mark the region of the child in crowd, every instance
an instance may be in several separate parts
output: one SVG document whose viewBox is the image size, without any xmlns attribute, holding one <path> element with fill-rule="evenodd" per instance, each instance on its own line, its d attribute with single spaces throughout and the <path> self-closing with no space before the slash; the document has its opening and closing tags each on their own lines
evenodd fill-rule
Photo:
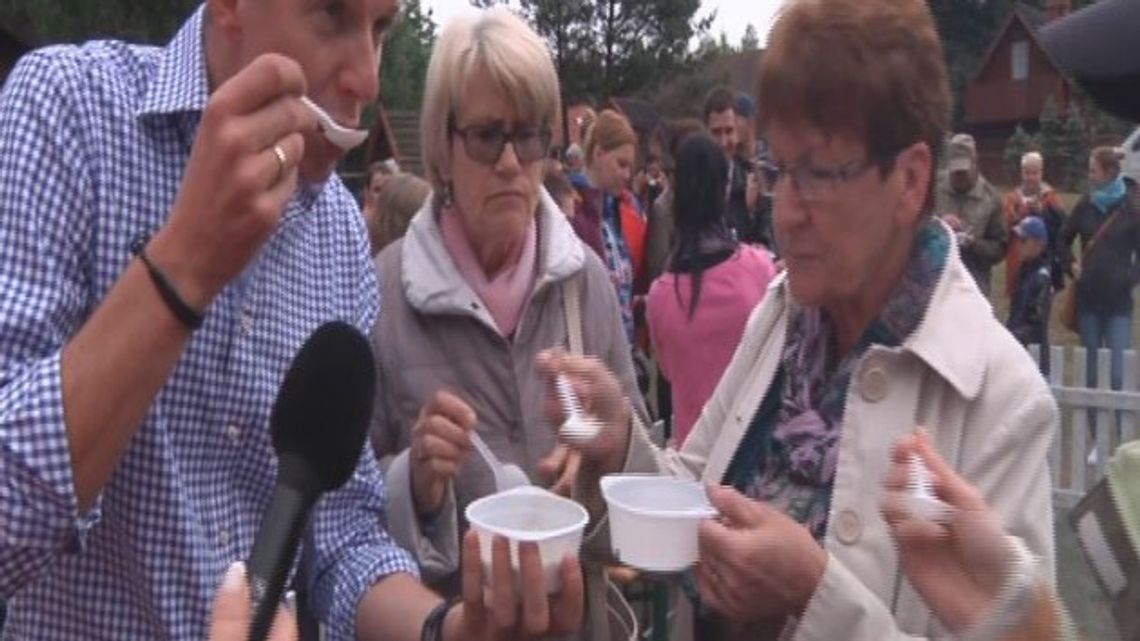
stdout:
<svg viewBox="0 0 1140 641">
<path fill-rule="evenodd" d="M 1049 257 L 1046 250 L 1049 246 L 1049 233 L 1044 221 L 1036 216 L 1027 216 L 1014 229 L 1020 261 L 1007 327 L 1022 345 L 1041 345 L 1041 365 L 1043 373 L 1048 374 L 1048 327 L 1053 293 Z"/>
</svg>

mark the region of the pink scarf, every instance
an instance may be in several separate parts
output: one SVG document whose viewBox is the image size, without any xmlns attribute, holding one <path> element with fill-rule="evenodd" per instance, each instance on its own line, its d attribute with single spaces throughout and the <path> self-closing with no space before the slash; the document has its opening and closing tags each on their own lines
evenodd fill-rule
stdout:
<svg viewBox="0 0 1140 641">
<path fill-rule="evenodd" d="M 526 229 L 524 241 L 509 265 L 492 278 L 488 279 L 471 246 L 462 221 L 462 217 L 456 206 L 444 210 L 437 218 L 445 247 L 452 258 L 460 274 L 487 308 L 499 331 L 505 337 L 512 336 L 518 325 L 524 306 L 536 280 L 537 242 L 536 223 L 532 220 Z"/>
</svg>

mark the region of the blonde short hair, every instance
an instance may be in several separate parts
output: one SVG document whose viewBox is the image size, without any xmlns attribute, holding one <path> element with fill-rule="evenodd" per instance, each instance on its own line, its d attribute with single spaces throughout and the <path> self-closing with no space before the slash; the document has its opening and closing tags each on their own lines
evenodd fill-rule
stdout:
<svg viewBox="0 0 1140 641">
<path fill-rule="evenodd" d="M 1031 151 L 1023 155 L 1021 159 L 1021 165 L 1022 169 L 1034 167 L 1042 170 L 1044 166 L 1044 161 L 1043 157 L 1039 152 Z"/>
<path fill-rule="evenodd" d="M 494 7 L 456 18 L 445 27 L 434 46 L 427 73 L 421 120 L 421 144 L 427 178 L 437 196 L 444 193 L 451 160 L 450 131 L 470 79 L 479 72 L 487 73 L 500 91 L 514 107 L 518 118 L 546 126 L 553 125 L 561 108 L 559 82 L 549 50 L 543 40 L 517 15 L 505 7 Z"/>
</svg>

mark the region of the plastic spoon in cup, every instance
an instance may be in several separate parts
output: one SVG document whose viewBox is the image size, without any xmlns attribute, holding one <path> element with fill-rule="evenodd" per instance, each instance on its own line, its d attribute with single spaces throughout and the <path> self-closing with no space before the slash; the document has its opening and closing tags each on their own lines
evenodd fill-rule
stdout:
<svg viewBox="0 0 1140 641">
<path fill-rule="evenodd" d="M 491 469 L 495 478 L 496 492 L 501 492 L 523 486 L 530 485 L 530 480 L 526 474 L 519 466 L 512 464 L 505 464 L 500 461 L 489 448 L 477 432 L 471 431 L 471 438 L 473 445 L 484 461 Z"/>
<path fill-rule="evenodd" d="M 347 128 L 338 123 L 318 105 L 306 96 L 302 96 L 301 101 L 311 110 L 318 120 L 320 130 L 327 140 L 343 150 L 348 151 L 362 144 L 367 138 L 368 130 Z"/>
<path fill-rule="evenodd" d="M 564 421 L 560 429 L 561 436 L 570 442 L 585 443 L 592 441 L 601 429 L 598 422 L 583 411 L 569 381 L 564 374 L 560 374 L 555 378 L 556 389 L 565 417 Z"/>
</svg>

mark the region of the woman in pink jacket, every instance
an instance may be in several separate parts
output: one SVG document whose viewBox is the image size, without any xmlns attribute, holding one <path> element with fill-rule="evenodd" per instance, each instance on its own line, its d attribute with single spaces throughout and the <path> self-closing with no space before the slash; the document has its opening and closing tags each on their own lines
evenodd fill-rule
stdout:
<svg viewBox="0 0 1140 641">
<path fill-rule="evenodd" d="M 751 311 L 762 298 L 776 270 L 768 250 L 739 243 L 725 222 L 725 193 L 728 171 L 726 158 L 714 140 L 706 134 L 687 137 L 677 152 L 673 212 L 677 237 L 666 272 L 652 283 L 647 302 L 650 333 L 660 368 L 672 385 L 674 406 L 673 427 L 676 446 L 681 446 L 715 387 L 739 343 Z"/>
</svg>

